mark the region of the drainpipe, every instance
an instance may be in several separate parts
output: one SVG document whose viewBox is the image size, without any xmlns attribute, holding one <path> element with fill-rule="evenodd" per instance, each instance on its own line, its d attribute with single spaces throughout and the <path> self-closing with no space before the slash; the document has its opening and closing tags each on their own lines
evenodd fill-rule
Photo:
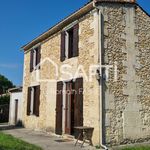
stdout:
<svg viewBox="0 0 150 150">
<path fill-rule="evenodd" d="M 99 129 L 100 133 L 99 140 L 100 145 L 103 149 L 108 150 L 107 146 L 103 144 L 103 127 L 102 123 L 103 125 L 103 121 L 102 119 L 103 115 L 102 110 L 103 112 L 102 97 L 102 86 L 101 82 L 102 78 L 102 67 L 101 69 L 102 63 L 101 57 L 102 43 L 101 45 L 102 41 L 102 33 L 101 22 L 102 24 L 101 10 L 96 6 L 96 2 L 98 1 L 94 0 L 93 1 L 93 7 L 96 8 L 97 12 L 98 10 L 98 42 L 99 40 L 98 44 L 99 58 L 99 66 L 100 66 L 99 70 L 99 74 L 101 75 L 100 83 L 99 94 L 100 92 L 99 101 L 99 127 L 100 131 Z"/>
</svg>

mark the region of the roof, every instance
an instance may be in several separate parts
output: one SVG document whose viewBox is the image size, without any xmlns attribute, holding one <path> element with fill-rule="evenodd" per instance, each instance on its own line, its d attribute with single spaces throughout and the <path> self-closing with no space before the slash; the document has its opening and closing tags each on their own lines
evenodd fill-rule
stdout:
<svg viewBox="0 0 150 150">
<path fill-rule="evenodd" d="M 22 87 L 15 87 L 17 88 L 12 88 L 8 90 L 9 93 L 22 92 Z"/>
<path fill-rule="evenodd" d="M 0 97 L 9 96 L 9 93 L 4 93 L 6 94 L 1 94 Z"/>
<path fill-rule="evenodd" d="M 61 21 L 59 22 L 55 25 L 49 29 L 45 32 L 40 35 L 34 39 L 33 40 L 22 47 L 20 48 L 23 49 L 25 51 L 30 49 L 37 44 L 43 41 L 52 35 L 61 30 L 67 25 L 78 19 L 82 16 L 89 12 L 90 11 L 94 9 L 93 2 L 96 4 L 97 3 L 107 2 L 124 3 L 132 3 L 136 4 L 136 0 L 93 0 L 93 1 L 91 0 L 91 2 L 89 2 L 82 7 L 78 10 L 73 13 L 72 14 Z"/>
</svg>

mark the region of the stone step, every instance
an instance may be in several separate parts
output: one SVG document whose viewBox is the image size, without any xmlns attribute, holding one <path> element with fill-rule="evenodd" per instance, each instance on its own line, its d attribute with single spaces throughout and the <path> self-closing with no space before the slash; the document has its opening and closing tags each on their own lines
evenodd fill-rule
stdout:
<svg viewBox="0 0 150 150">
<path fill-rule="evenodd" d="M 10 125 L 8 125 L 0 124 L 0 130 L 8 130 L 16 128 L 14 127 L 16 126 Z"/>
<path fill-rule="evenodd" d="M 74 136 L 65 134 L 64 133 L 63 138 L 71 139 L 74 140 L 76 138 Z"/>
</svg>

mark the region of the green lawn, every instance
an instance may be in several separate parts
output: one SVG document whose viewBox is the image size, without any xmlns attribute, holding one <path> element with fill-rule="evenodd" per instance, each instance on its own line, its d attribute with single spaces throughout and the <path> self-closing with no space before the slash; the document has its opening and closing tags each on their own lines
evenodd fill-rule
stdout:
<svg viewBox="0 0 150 150">
<path fill-rule="evenodd" d="M 10 135 L 7 135 L 0 132 L 0 150 L 42 150 L 42 149 L 36 146 L 25 142 L 21 140 L 15 138 Z"/>
<path fill-rule="evenodd" d="M 150 146 L 139 146 L 141 147 L 136 147 L 124 148 L 121 150 L 150 150 Z"/>
</svg>

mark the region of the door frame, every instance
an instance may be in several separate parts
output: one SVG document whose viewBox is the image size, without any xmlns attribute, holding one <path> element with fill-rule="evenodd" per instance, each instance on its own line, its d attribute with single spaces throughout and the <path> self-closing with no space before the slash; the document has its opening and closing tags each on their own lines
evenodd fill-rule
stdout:
<svg viewBox="0 0 150 150">
<path fill-rule="evenodd" d="M 15 126 L 17 124 L 18 120 L 18 103 L 19 103 L 18 99 L 15 99 Z"/>
<path fill-rule="evenodd" d="M 66 92 L 67 90 L 65 102 L 66 103 L 65 108 L 65 134 L 69 134 L 70 136 L 71 132 L 71 118 L 72 120 L 71 115 L 71 104 L 72 106 L 71 100 L 72 102 L 71 98 L 71 94 L 69 93 L 68 95 L 68 91 L 71 91 L 72 89 L 72 82 L 66 82 Z"/>
<path fill-rule="evenodd" d="M 62 95 L 62 116 L 61 114 L 62 119 L 60 124 L 62 124 L 61 131 L 62 129 L 62 134 L 66 134 L 65 130 L 66 120 L 66 92 L 63 92 Z M 80 78 L 66 80 L 62 81 L 57 81 L 57 83 L 58 85 L 58 82 L 62 82 L 63 84 L 63 88 L 62 86 L 63 91 L 66 91 L 66 83 L 70 82 L 74 82 L 76 85 L 76 80 L 82 78 L 83 81 L 83 78 L 82 77 L 78 77 Z M 74 114 L 75 112 L 75 105 L 74 107 Z M 82 126 L 83 124 L 83 120 L 82 121 Z M 75 121 L 74 124 L 75 126 Z M 81 117 L 83 118 L 83 116 Z M 70 133 L 69 135 L 71 135 Z"/>
</svg>

